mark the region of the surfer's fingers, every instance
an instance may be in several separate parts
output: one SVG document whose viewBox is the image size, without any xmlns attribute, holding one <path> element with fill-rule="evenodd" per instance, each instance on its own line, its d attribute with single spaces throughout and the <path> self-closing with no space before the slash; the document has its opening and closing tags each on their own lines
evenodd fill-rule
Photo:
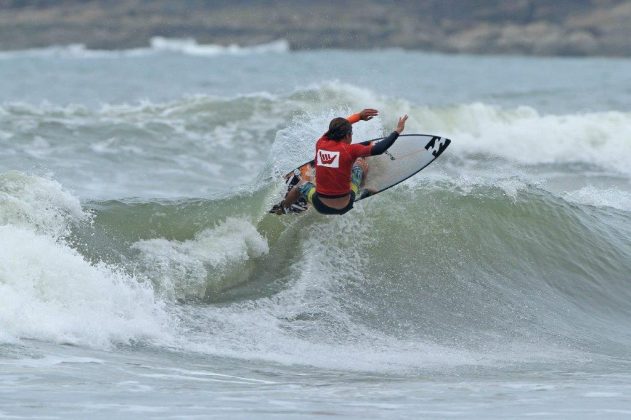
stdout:
<svg viewBox="0 0 631 420">
<path fill-rule="evenodd" d="M 395 130 L 396 131 L 400 134 L 404 131 L 405 127 L 405 123 L 408 117 L 407 114 L 399 118 L 397 126 Z"/>
</svg>

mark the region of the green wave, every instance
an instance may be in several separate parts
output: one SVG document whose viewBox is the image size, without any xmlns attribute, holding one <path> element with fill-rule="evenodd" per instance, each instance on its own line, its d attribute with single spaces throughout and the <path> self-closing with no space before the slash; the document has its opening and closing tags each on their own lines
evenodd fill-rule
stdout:
<svg viewBox="0 0 631 420">
<path fill-rule="evenodd" d="M 110 261 L 136 267 L 138 255 L 133 246 L 140 241 L 159 239 L 175 244 L 191 243 L 203 232 L 215 229 L 230 219 L 238 220 L 237 224 L 251 225 L 268 244 L 268 251 L 246 261 L 231 260 L 229 269 L 209 270 L 205 291 L 190 294 L 184 289 L 178 299 L 193 298 L 217 302 L 269 296 L 287 286 L 315 240 L 342 255 L 342 263 L 354 267 L 353 252 L 359 252 L 364 259 L 358 268 L 365 281 L 380 291 L 365 298 L 373 301 L 398 289 L 408 296 L 426 296 L 428 291 L 435 293 L 469 315 L 482 303 L 504 310 L 520 312 L 526 318 L 534 316 L 522 303 L 526 298 L 559 312 L 572 307 L 606 316 L 609 311 L 631 312 L 626 284 L 631 267 L 630 215 L 624 211 L 573 204 L 529 185 L 512 196 L 497 187 L 481 186 L 465 189 L 451 182 L 405 185 L 364 202 L 344 218 L 321 216 L 312 211 L 305 215 L 280 217 L 264 213 L 276 194 L 276 186 L 268 186 L 255 192 L 217 198 L 171 201 L 107 201 L 88 204 L 95 214 L 93 225 L 80 235 L 85 252 L 96 258 L 109 257 Z M 327 228 L 339 232 L 331 237 L 320 236 Z M 184 271 L 181 282 L 189 281 Z M 499 299 L 499 306 L 488 299 Z M 451 309 L 442 316 L 453 316 Z M 425 305 L 435 306 L 429 299 Z M 395 307 L 409 308 L 409 304 Z"/>
</svg>

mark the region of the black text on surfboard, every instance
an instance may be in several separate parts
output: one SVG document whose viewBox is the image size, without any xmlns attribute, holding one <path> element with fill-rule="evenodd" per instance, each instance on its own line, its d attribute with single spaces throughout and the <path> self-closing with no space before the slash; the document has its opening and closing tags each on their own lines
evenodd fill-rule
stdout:
<svg viewBox="0 0 631 420">
<path fill-rule="evenodd" d="M 431 140 L 426 144 L 425 149 L 429 151 L 431 148 L 433 157 L 438 157 L 446 148 L 449 144 L 451 140 L 437 136 L 433 136 Z"/>
</svg>

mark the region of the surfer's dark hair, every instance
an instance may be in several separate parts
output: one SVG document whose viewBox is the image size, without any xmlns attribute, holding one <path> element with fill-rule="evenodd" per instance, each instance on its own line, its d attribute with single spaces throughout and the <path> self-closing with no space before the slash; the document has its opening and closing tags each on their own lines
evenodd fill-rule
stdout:
<svg viewBox="0 0 631 420">
<path fill-rule="evenodd" d="M 329 125 L 329 129 L 326 133 L 326 137 L 332 140 L 338 141 L 348 135 L 352 133 L 352 125 L 347 119 L 340 117 L 332 119 Z"/>
</svg>

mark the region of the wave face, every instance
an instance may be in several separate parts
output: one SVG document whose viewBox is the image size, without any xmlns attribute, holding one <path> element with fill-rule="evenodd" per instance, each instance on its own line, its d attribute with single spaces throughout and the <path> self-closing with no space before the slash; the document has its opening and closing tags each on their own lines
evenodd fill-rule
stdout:
<svg viewBox="0 0 631 420">
<path fill-rule="evenodd" d="M 631 113 L 625 109 L 543 111 L 535 106 L 474 101 L 436 103 L 383 94 L 341 81 L 324 81 L 273 94 L 252 88 L 247 94 L 202 94 L 130 103 L 89 104 L 4 101 L 0 107 L 0 342 L 17 344 L 29 339 L 109 349 L 147 347 L 161 350 L 338 369 L 400 373 L 482 367 L 522 366 L 534 363 L 579 363 L 627 357 L 631 340 L 629 274 L 631 270 L 631 142 Z M 441 134 L 454 140 L 447 152 L 423 172 L 391 190 L 361 202 L 347 217 L 327 217 L 312 212 L 296 217 L 279 217 L 265 213 L 281 194 L 279 175 L 312 158 L 313 144 L 332 117 L 348 114 L 369 104 L 381 110 L 381 117 L 353 127 L 358 141 L 387 134 L 399 114 L 410 114 L 408 132 Z M 191 41 L 155 41 L 152 48 L 173 51 L 208 51 Z"/>
<path fill-rule="evenodd" d="M 2 175 L 3 247 L 1 258 L 3 340 L 8 343 L 25 337 L 106 347 L 119 343 L 141 342 L 236 358 L 254 358 L 283 363 L 306 363 L 327 368 L 396 371 L 552 361 L 580 361 L 587 357 L 623 357 L 631 339 L 628 276 L 631 269 L 629 212 L 605 207 L 579 205 L 529 184 L 502 186 L 441 179 L 419 179 L 362 203 L 349 218 L 331 218 L 311 213 L 294 219 L 261 214 L 276 191 L 264 188 L 254 193 L 211 200 L 93 202 L 80 211 L 77 200 L 52 181 L 16 173 Z M 14 183 L 35 185 L 46 193 L 32 196 Z M 20 310 L 25 304 L 33 308 L 26 319 Z M 35 199 L 44 210 L 28 202 Z"/>
</svg>

